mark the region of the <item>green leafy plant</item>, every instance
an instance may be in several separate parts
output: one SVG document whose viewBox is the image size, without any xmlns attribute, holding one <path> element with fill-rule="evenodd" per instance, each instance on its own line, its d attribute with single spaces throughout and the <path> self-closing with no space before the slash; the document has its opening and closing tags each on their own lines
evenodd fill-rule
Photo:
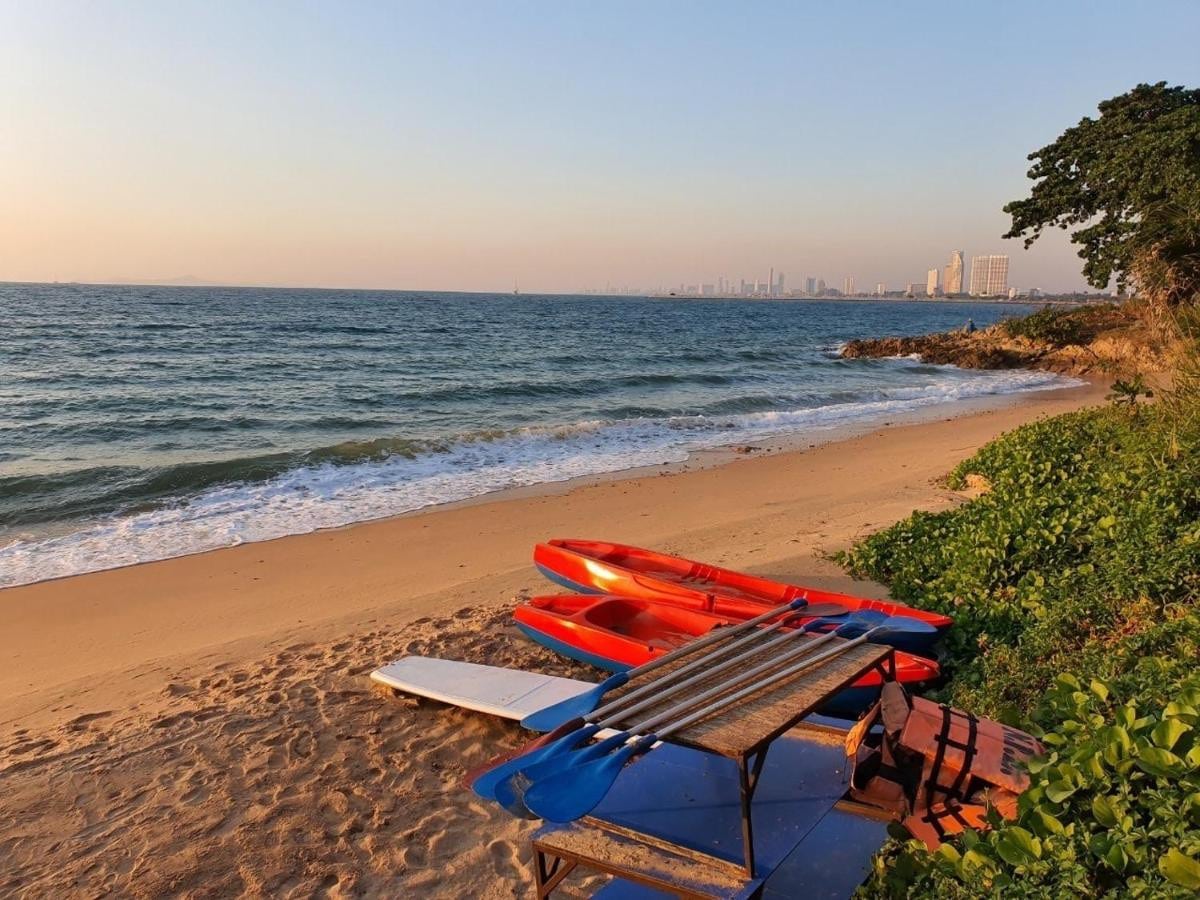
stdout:
<svg viewBox="0 0 1200 900">
<path fill-rule="evenodd" d="M 1095 679 L 1087 683 L 1063 674 L 1046 696 L 1040 715 L 1055 724 L 1041 735 L 1050 752 L 1030 764 L 1031 788 L 1022 795 L 1016 822 L 999 822 L 986 834 L 969 832 L 931 855 L 920 842 L 896 840 L 889 855 L 877 859 L 871 888 L 894 895 L 982 896 L 1027 897 L 1120 895 L 1134 897 L 1189 897 L 1200 887 L 1200 676 L 1186 679 L 1166 702 L 1122 701 L 1112 685 Z"/>
<path fill-rule="evenodd" d="M 1154 397 L 1154 392 L 1146 386 L 1143 376 L 1139 374 L 1131 378 L 1123 380 L 1119 379 L 1114 382 L 1106 399 L 1110 400 L 1114 405 L 1127 408 L 1136 412 L 1138 401 L 1141 397 L 1150 398 Z"/>
<path fill-rule="evenodd" d="M 922 844 L 897 838 L 879 858 L 865 893 L 872 896 L 1189 896 L 1200 854 L 1200 749 L 1196 716 L 1200 705 L 1200 398 L 1197 379 L 1184 377 L 1158 402 L 1131 416 L 1118 407 L 1101 407 L 1030 423 L 990 443 L 952 472 L 947 482 L 959 489 L 972 474 L 988 480 L 989 491 L 950 511 L 915 514 L 866 540 L 840 558 L 852 572 L 888 583 L 894 597 L 956 617 L 946 641 L 942 667 L 949 677 L 937 699 L 1039 732 L 1050 752 L 1031 766 L 1032 788 L 1022 798 L 1019 819 L 979 835 L 968 833 L 931 855 Z"/>
<path fill-rule="evenodd" d="M 1027 316 L 1008 319 L 1003 322 L 1004 331 L 1010 336 L 1021 338 L 1055 347 L 1089 344 L 1102 330 L 1116 328 L 1130 323 L 1134 318 L 1128 308 L 1111 304 L 1101 304 L 1072 308 L 1047 307 Z"/>
</svg>

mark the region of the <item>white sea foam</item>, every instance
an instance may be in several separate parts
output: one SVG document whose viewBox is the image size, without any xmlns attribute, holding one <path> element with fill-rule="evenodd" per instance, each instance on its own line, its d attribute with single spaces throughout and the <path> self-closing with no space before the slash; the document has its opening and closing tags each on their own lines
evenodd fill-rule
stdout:
<svg viewBox="0 0 1200 900">
<path fill-rule="evenodd" d="M 583 422 L 568 427 L 530 429 L 495 439 L 452 444 L 446 452 L 431 452 L 412 459 L 399 457 L 350 465 L 327 464 L 296 469 L 265 482 L 224 486 L 206 491 L 179 505 L 83 525 L 76 531 L 42 539 L 19 541 L 0 547 L 0 586 L 11 586 L 344 525 L 469 498 L 507 488 L 552 482 L 686 459 L 691 451 L 794 433 L 820 431 L 855 422 L 869 423 L 902 412 L 993 395 L 1062 388 L 1080 383 L 1068 378 L 1039 372 L 966 373 L 946 366 L 946 374 L 930 385 L 886 389 L 860 401 L 807 408 L 710 417 Z M 897 366 L 914 365 L 910 360 L 895 360 Z"/>
</svg>

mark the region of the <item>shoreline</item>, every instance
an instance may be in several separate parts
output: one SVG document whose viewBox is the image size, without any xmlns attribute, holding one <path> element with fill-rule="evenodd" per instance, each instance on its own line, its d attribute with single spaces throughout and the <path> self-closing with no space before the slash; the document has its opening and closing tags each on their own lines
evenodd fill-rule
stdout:
<svg viewBox="0 0 1200 900">
<path fill-rule="evenodd" d="M 321 639 L 383 616 L 396 622 L 455 609 L 455 598 L 502 600 L 522 592 L 551 590 L 528 563 L 533 542 L 558 535 L 609 536 L 638 544 L 669 545 L 688 556 L 714 558 L 688 537 L 729 523 L 768 518 L 771 507 L 789 502 L 798 518 L 820 518 L 806 497 L 772 489 L 772 480 L 799 470 L 828 469 L 831 477 L 843 454 L 874 469 L 915 441 L 948 445 L 915 465 L 937 477 L 995 434 L 1042 414 L 1076 408 L 1099 399 L 1102 386 L 1086 386 L 994 396 L 900 413 L 885 422 L 852 423 L 811 434 L 760 442 L 761 450 L 743 455 L 731 449 L 697 451 L 686 461 L 516 488 L 374 520 L 0 590 L 0 642 L 12 664 L 0 677 L 0 727 L 50 721 L 102 706 L 120 704 L 170 680 L 168 670 L 239 659 L 295 635 Z M 910 483 L 900 496 L 936 506 L 954 501 L 949 491 Z M 757 560 L 732 537 L 722 543 L 718 560 L 752 567 Z M 720 495 L 720 516 L 696 503 L 692 488 Z M 848 587 L 850 581 L 826 563 L 817 576 Z M 957 423 L 971 435 L 962 447 L 953 446 Z M 911 512 L 906 500 L 891 511 L 893 521 Z M 828 534 L 836 550 L 849 534 Z M 881 438 L 895 447 L 873 447 Z M 673 524 L 648 525 L 647 518 Z"/>
<path fill-rule="evenodd" d="M 533 883 L 529 838 L 537 823 L 518 819 L 462 788 L 465 774 L 527 739 L 518 724 L 414 698 L 381 695 L 367 679 L 373 668 L 413 653 L 596 680 L 605 674 L 527 641 L 511 623 L 513 600 L 554 590 L 529 561 L 533 543 L 554 536 L 610 538 L 819 588 L 884 598 L 883 586 L 849 578 L 828 555 L 918 510 L 945 511 L 969 496 L 943 487 L 945 473 L 998 434 L 1029 421 L 1099 402 L 1106 388 L 1095 385 L 990 399 L 987 410 L 925 410 L 925 420 L 872 428 L 812 448 L 779 446 L 748 455 L 711 455 L 675 472 L 655 469 L 481 499 L 418 513 L 0 591 L 0 646 L 10 663 L 0 675 L 0 816 L 10 822 L 8 867 L 0 886 L 46 896 L 409 896 L 502 898 L 528 895 Z M 586 895 L 605 879 L 580 876 L 571 886 Z"/>
<path fill-rule="evenodd" d="M 6 591 L 216 552 L 240 546 L 258 545 L 288 538 L 352 528 L 357 526 L 507 499 L 563 493 L 580 486 L 639 477 L 652 474 L 685 472 L 725 464 L 751 453 L 764 454 L 812 449 L 897 424 L 909 424 L 967 415 L 980 411 L 1018 404 L 1029 395 L 1077 389 L 1087 383 L 1075 378 L 1077 385 L 1043 386 L 1022 390 L 979 395 L 963 399 L 936 400 L 928 405 L 871 413 L 859 418 L 818 424 L 805 431 L 795 431 L 758 438 L 747 438 L 726 444 L 691 448 L 684 459 L 645 464 L 492 489 L 473 495 L 333 525 L 322 525 L 292 532 L 216 546 L 201 547 L 160 557 L 117 563 L 83 571 L 52 575 L 29 581 L 0 585 L 0 603 Z M 61 536 L 52 530 L 32 543 Z M 54 528 L 62 528 L 66 523 L 56 523 Z"/>
</svg>

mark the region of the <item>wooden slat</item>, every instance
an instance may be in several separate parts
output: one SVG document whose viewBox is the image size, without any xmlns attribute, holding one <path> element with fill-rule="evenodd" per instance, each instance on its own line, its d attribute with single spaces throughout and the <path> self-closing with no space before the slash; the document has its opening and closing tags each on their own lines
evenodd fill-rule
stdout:
<svg viewBox="0 0 1200 900">
<path fill-rule="evenodd" d="M 564 859 L 578 861 L 592 868 L 686 897 L 722 898 L 742 897 L 753 891 L 759 880 L 750 880 L 726 863 L 703 854 L 660 840 L 650 842 L 647 836 L 631 832 L 617 833 L 609 827 L 601 828 L 585 822 L 576 822 L 568 825 L 546 826 L 533 835 L 533 848 Z"/>
<path fill-rule="evenodd" d="M 821 705 L 831 696 L 851 684 L 892 652 L 889 647 L 867 643 L 855 646 L 816 667 L 767 686 L 760 691 L 670 736 L 672 742 L 736 759 L 744 756 L 780 734 Z M 795 647 L 790 641 L 778 647 L 755 653 L 735 668 L 702 680 L 692 687 L 621 721 L 618 727 L 627 729 L 712 688 L 735 681 L 739 672 L 746 672 Z M 652 676 L 646 676 L 608 694 L 607 702 L 648 683 Z M 652 673 L 655 678 L 692 661 L 685 658 Z M 835 637 L 814 651 L 814 655 L 848 642 Z M 778 663 L 777 671 L 801 661 L 795 659 Z M 751 684 L 746 682 L 729 687 L 722 696 Z"/>
</svg>

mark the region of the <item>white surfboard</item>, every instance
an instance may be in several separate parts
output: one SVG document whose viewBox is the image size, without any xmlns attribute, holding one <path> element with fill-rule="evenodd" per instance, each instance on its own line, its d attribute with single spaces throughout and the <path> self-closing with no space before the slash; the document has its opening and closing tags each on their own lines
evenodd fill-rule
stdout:
<svg viewBox="0 0 1200 900">
<path fill-rule="evenodd" d="M 595 685 L 588 682 L 513 669 L 421 656 L 406 656 L 372 672 L 370 677 L 374 681 L 401 691 L 487 714 L 518 720 L 533 712 L 580 693 Z"/>
</svg>

